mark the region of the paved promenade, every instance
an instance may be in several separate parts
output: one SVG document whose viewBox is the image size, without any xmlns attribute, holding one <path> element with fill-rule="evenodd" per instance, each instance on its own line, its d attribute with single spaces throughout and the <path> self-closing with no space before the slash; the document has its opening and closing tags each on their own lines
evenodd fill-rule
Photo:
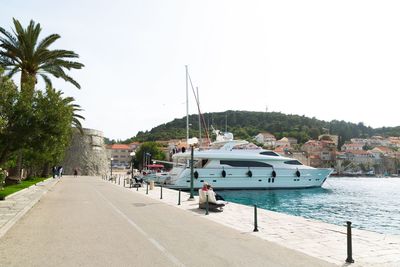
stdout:
<svg viewBox="0 0 400 267">
<path fill-rule="evenodd" d="M 176 191 L 164 190 L 165 199 L 159 200 L 159 189 L 151 191 L 147 197 L 143 188 L 138 192 L 104 181 L 97 177 L 65 177 L 59 181 L 49 180 L 42 188 L 51 188 L 48 194 L 25 191 L 20 195 L 42 195 L 41 200 L 29 210 L 29 205 L 24 208 L 22 204 L 14 205 L 29 211 L 12 226 L 0 239 L 0 266 L 7 266 L 335 266 L 325 261 L 262 239 L 255 236 L 250 229 L 239 231 L 209 220 L 223 219 L 231 212 L 226 212 L 205 216 L 202 211 L 197 210 L 195 202 L 187 202 L 183 194 L 183 205 L 178 207 L 173 201 L 177 195 Z M 7 208 L 4 203 L 1 213 Z M 34 203 L 36 198 L 32 197 Z"/>
<path fill-rule="evenodd" d="M 44 181 L 23 190 L 17 192 L 12 195 L 8 196 L 4 201 L 0 201 L 0 238 L 27 212 L 40 200 L 42 196 L 48 192 L 59 180 L 57 179 L 49 179 Z"/>
</svg>

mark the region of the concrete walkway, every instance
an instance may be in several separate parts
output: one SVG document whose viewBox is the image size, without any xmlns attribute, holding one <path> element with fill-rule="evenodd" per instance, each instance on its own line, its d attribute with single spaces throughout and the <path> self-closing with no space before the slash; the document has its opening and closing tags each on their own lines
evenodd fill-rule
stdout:
<svg viewBox="0 0 400 267">
<path fill-rule="evenodd" d="M 0 202 L 0 238 L 27 212 L 40 200 L 42 196 L 48 192 L 56 183 L 58 183 L 59 179 L 48 179 L 38 183 L 28 188 L 24 189 L 6 197 L 6 199 Z"/>
<path fill-rule="evenodd" d="M 239 231 L 214 222 L 208 219 L 230 214 L 225 212 L 206 216 L 195 207 L 196 203 L 185 201 L 179 207 L 174 203 L 168 204 L 157 200 L 157 190 L 151 191 L 151 197 L 145 195 L 143 190 L 138 192 L 107 182 L 95 177 L 65 177 L 59 182 L 23 217 L 0 239 L 0 266 L 7 266 L 331 266 L 330 263 L 281 246 L 254 236 L 251 231 Z M 177 195 L 175 191 L 164 190 L 170 193 L 170 200 Z M 192 212 L 183 211 L 184 207 L 190 207 Z"/>
</svg>

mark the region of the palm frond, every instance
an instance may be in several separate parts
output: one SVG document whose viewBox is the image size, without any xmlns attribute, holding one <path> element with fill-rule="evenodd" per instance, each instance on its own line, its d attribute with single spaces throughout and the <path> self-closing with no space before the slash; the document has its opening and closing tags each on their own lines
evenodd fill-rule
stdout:
<svg viewBox="0 0 400 267">
<path fill-rule="evenodd" d="M 43 79 L 45 82 L 46 86 L 52 87 L 52 83 L 48 76 L 44 74 L 40 74 L 40 75 Z"/>
<path fill-rule="evenodd" d="M 58 39 L 60 38 L 60 35 L 56 34 L 51 34 L 42 40 L 39 44 L 36 49 L 36 50 L 38 54 L 41 50 L 45 50 L 46 49 L 53 43 Z"/>
<path fill-rule="evenodd" d="M 67 75 L 65 75 L 60 78 L 62 78 L 66 81 L 67 81 L 71 83 L 76 87 L 79 89 L 81 89 L 81 87 L 79 83 L 77 82 L 71 77 Z"/>
</svg>

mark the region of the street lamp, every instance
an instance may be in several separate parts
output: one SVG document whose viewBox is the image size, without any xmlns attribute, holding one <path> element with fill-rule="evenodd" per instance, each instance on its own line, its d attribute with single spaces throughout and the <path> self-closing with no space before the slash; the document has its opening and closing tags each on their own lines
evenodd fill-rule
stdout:
<svg viewBox="0 0 400 267">
<path fill-rule="evenodd" d="M 135 154 L 136 154 L 134 151 L 130 153 L 131 159 L 131 177 L 133 180 L 133 170 L 134 162 Z"/>
<path fill-rule="evenodd" d="M 114 158 L 112 156 L 110 159 L 110 166 L 111 176 L 111 180 L 112 178 L 112 163 Z"/>
<path fill-rule="evenodd" d="M 198 139 L 195 137 L 188 139 L 188 146 L 189 144 L 191 148 L 191 152 L 190 169 L 190 173 L 191 177 L 190 182 L 190 196 L 188 200 L 194 200 L 194 172 L 193 168 L 194 158 L 194 145 L 198 143 Z"/>
</svg>

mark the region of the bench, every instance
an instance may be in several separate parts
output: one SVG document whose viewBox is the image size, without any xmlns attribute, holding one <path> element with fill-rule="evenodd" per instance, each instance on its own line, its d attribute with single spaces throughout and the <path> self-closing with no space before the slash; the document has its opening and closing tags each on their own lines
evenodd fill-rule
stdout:
<svg viewBox="0 0 400 267">
<path fill-rule="evenodd" d="M 205 190 L 199 189 L 199 208 L 202 209 L 206 209 L 207 201 L 207 195 L 208 197 L 208 207 L 210 211 L 214 211 L 219 212 L 224 211 L 221 209 L 225 206 L 225 202 L 224 201 L 216 200 L 215 193 L 213 190 L 203 191 Z"/>
</svg>

